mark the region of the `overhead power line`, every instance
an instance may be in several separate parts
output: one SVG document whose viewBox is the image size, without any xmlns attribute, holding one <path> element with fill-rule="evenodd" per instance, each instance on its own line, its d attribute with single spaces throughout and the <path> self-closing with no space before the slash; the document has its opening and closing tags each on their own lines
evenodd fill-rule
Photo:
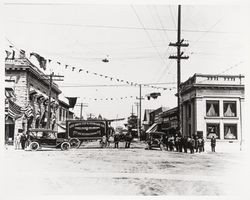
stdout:
<svg viewBox="0 0 250 200">
<path fill-rule="evenodd" d="M 161 60 L 162 60 L 163 64 L 167 64 L 166 63 L 163 57 L 161 56 L 159 51 L 155 45 L 148 31 L 146 30 L 144 25 L 137 12 L 134 6 L 132 4 L 131 7 L 135 14 L 139 22 L 143 28 L 146 34 L 152 45 L 156 51 L 156 52 Z"/>
<path fill-rule="evenodd" d="M 160 31 L 165 31 L 176 32 L 176 29 L 162 28 L 155 28 L 147 27 L 141 28 L 143 27 L 122 26 L 103 25 L 85 24 L 81 24 L 63 23 L 43 22 L 26 21 L 14 20 L 8 20 L 9 22 L 26 23 L 31 24 L 35 24 L 39 25 L 40 24 L 44 25 L 61 26 L 67 26 L 78 27 L 93 28 L 97 28 L 114 29 L 118 29 L 125 30 L 123 29 L 132 30 L 143 30 Z M 200 33 L 207 32 L 206 30 L 196 30 L 186 29 L 182 29 L 182 33 L 183 32 Z M 209 31 L 209 33 L 221 34 L 230 33 L 239 33 L 237 32 L 218 31 Z"/>
<path fill-rule="evenodd" d="M 170 5 L 169 4 L 170 15 L 171 13 L 171 18 L 173 22 L 174 27 L 177 27 L 174 16 L 173 15 L 172 10 Z"/>
</svg>

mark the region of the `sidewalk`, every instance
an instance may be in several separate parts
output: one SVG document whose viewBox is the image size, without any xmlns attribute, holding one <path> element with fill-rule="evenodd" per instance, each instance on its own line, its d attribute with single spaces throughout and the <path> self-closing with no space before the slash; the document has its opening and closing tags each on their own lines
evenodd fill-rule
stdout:
<svg viewBox="0 0 250 200">
<path fill-rule="evenodd" d="M 216 141 L 216 149 L 215 147 L 216 152 L 229 153 L 234 153 L 241 152 L 240 143 L 241 142 L 235 142 L 231 143 L 223 141 Z M 210 150 L 211 152 L 211 145 L 209 141 L 205 142 L 205 150 L 209 152 Z M 242 146 L 242 152 L 244 149 L 244 143 Z"/>
</svg>

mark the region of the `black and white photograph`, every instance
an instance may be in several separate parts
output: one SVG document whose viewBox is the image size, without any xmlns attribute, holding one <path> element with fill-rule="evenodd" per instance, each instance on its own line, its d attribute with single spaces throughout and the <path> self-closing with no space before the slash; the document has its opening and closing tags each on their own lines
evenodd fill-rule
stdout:
<svg viewBox="0 0 250 200">
<path fill-rule="evenodd" d="M 124 198 L 129 199 L 139 197 L 148 198 L 155 196 L 163 198 L 176 197 L 205 197 L 209 199 L 213 197 L 231 197 L 235 199 L 246 199 L 250 198 L 249 183 L 249 163 L 248 98 L 247 94 L 250 57 L 250 4 L 246 1 L 188 1 L 148 1 L 98 2 L 66 0 L 36 1 L 27 0 L 13 1 L 4 0 L 2 5 L 1 34 L 2 32 L 1 59 L 1 143 L 1 199 L 41 199 L 50 197 L 54 199 L 94 197 L 108 199 Z"/>
</svg>

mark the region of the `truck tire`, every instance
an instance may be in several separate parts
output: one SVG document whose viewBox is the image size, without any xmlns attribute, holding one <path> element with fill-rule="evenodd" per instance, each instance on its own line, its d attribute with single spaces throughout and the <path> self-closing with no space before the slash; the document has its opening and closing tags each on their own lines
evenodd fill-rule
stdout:
<svg viewBox="0 0 250 200">
<path fill-rule="evenodd" d="M 61 145 L 61 150 L 66 151 L 64 150 L 69 150 L 70 148 L 70 143 L 68 142 L 63 142 Z"/>
<path fill-rule="evenodd" d="M 69 140 L 70 146 L 71 148 L 75 149 L 79 148 L 81 142 L 80 141 L 78 138 L 72 138 Z"/>
<path fill-rule="evenodd" d="M 39 147 L 39 143 L 37 142 L 31 142 L 29 145 L 29 149 L 32 151 L 37 151 Z"/>
</svg>

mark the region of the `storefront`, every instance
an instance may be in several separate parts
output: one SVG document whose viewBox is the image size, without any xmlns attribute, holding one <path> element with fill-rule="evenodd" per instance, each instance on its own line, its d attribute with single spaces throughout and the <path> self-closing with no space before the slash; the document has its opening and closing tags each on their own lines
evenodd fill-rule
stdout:
<svg viewBox="0 0 250 200">
<path fill-rule="evenodd" d="M 161 131 L 162 131 L 168 134 L 169 135 L 175 135 L 177 132 L 177 123 L 178 125 L 177 116 L 177 107 L 170 109 L 161 113 L 162 122 L 161 127 Z"/>
</svg>

